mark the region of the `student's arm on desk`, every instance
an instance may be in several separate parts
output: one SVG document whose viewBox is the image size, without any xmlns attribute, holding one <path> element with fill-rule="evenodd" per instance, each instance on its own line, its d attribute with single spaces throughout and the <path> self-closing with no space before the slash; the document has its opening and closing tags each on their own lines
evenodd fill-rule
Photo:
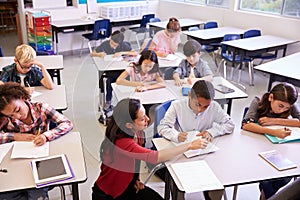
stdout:
<svg viewBox="0 0 300 200">
<path fill-rule="evenodd" d="M 43 76 L 44 76 L 42 80 L 41 78 L 41 82 L 44 87 L 48 89 L 53 89 L 54 87 L 54 85 L 51 77 L 47 70 L 43 64 L 35 60 L 30 64 L 33 64 L 37 66 L 41 69 Z"/>
<path fill-rule="evenodd" d="M 135 87 L 139 86 L 143 86 L 144 85 L 143 82 L 137 82 L 126 80 L 126 79 L 129 75 L 127 71 L 125 69 L 119 76 L 116 81 L 116 84 L 120 85 L 131 86 Z"/>
<path fill-rule="evenodd" d="M 291 134 L 291 130 L 286 128 L 277 129 L 273 129 L 259 125 L 259 124 L 252 122 L 248 122 L 250 123 L 243 123 L 242 128 L 244 130 L 245 130 L 256 133 L 261 134 L 267 134 L 275 136 L 281 138 L 285 138 L 285 137 L 290 135 Z"/>
<path fill-rule="evenodd" d="M 106 54 L 105 52 L 96 52 L 95 50 L 89 54 L 91 55 L 89 56 L 94 57 L 99 57 L 103 58 Z"/>
<path fill-rule="evenodd" d="M 130 51 L 123 51 L 115 53 L 114 56 L 117 57 L 124 55 L 129 56 L 138 56 L 138 52 L 134 51 L 136 50 L 132 50 Z"/>
</svg>

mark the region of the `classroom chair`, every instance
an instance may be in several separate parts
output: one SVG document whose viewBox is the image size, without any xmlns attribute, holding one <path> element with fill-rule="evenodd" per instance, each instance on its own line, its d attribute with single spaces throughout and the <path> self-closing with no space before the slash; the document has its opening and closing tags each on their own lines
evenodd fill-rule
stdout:
<svg viewBox="0 0 300 200">
<path fill-rule="evenodd" d="M 157 126 L 161 123 L 160 122 L 164 117 L 166 112 L 170 106 L 172 101 L 174 100 L 170 100 L 168 101 L 167 101 L 157 106 L 156 106 L 154 114 L 154 138 L 158 137 L 162 137 L 158 134 Z"/>
<path fill-rule="evenodd" d="M 145 14 L 147 15 L 143 15 L 141 21 L 139 28 L 135 28 L 131 30 L 135 32 L 138 33 L 148 32 L 147 23 L 149 23 L 151 18 L 155 18 L 155 14 Z"/>
<path fill-rule="evenodd" d="M 84 43 L 85 40 L 88 40 L 88 46 L 90 51 L 92 50 L 91 43 L 90 45 L 91 41 L 97 42 L 96 41 L 105 39 L 110 37 L 111 33 L 110 19 L 102 19 L 100 20 L 95 21 L 92 33 L 88 33 L 82 34 L 83 39 L 82 41 L 80 55 L 81 57 Z"/>
<path fill-rule="evenodd" d="M 4 57 L 4 52 L 3 54 L 2 46 L 0 46 L 0 57 Z"/>
<path fill-rule="evenodd" d="M 153 38 L 153 37 L 155 34 L 159 29 L 155 27 L 151 27 L 153 28 L 149 28 L 149 37 Z M 149 21 L 150 23 L 161 22 L 161 19 L 159 18 L 153 17 L 155 18 L 150 18 Z"/>
<path fill-rule="evenodd" d="M 261 63 L 265 60 L 276 59 L 277 57 L 277 55 L 278 51 L 273 52 L 275 53 L 264 53 L 253 56 L 250 57 L 253 59 L 261 59 L 258 65 L 263 64 Z M 261 36 L 261 31 L 257 29 L 251 29 L 246 31 L 245 31 L 243 35 L 243 38 L 249 38 L 254 37 Z"/>
<path fill-rule="evenodd" d="M 226 80 L 227 78 L 227 68 L 226 64 L 227 62 L 231 62 L 233 66 L 236 62 L 238 64 L 236 68 L 237 71 L 238 69 L 238 78 L 236 84 L 237 84 L 243 88 L 245 90 L 246 87 L 241 84 L 240 85 L 241 70 L 242 66 L 240 66 L 241 60 L 241 59 L 240 55 L 235 55 L 235 58 L 233 58 L 233 52 L 227 50 L 227 48 L 225 44 L 222 44 L 221 49 L 221 55 L 222 59 L 218 66 L 217 71 L 219 72 L 221 66 L 223 63 L 223 75 Z M 249 72 L 250 86 L 252 82 L 253 84 L 253 68 L 252 59 L 248 58 L 244 58 L 241 64 L 246 63 L 249 65 Z M 241 39 L 241 35 L 237 34 L 226 34 L 223 39 L 223 41 L 227 41 Z M 232 82 L 233 76 L 235 70 L 232 66 L 231 71 L 231 75 L 230 79 Z"/>
</svg>

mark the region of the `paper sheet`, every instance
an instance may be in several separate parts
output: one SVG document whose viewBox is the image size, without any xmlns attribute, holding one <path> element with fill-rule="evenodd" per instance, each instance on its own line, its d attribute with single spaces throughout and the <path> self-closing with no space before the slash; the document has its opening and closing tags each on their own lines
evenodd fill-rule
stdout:
<svg viewBox="0 0 300 200">
<path fill-rule="evenodd" d="M 49 156 L 49 142 L 46 142 L 44 145 L 40 146 L 36 146 L 31 140 L 30 142 L 26 141 L 17 141 L 13 142 L 13 147 L 11 156 L 12 160 L 14 158 L 36 158 Z"/>
<path fill-rule="evenodd" d="M 182 163 L 175 163 L 171 165 L 171 166 L 180 182 L 186 193 L 190 193 L 202 191 L 213 190 L 223 189 L 224 187 L 208 165 L 204 160 L 199 160 L 201 161 L 186 162 Z"/>
<path fill-rule="evenodd" d="M 32 98 L 42 95 L 42 93 L 40 92 L 34 91 L 31 95 Z"/>
<path fill-rule="evenodd" d="M 290 136 L 288 136 L 282 139 L 283 138 L 275 137 L 280 141 L 278 142 L 283 141 L 295 140 L 300 139 L 300 129 L 297 127 L 285 127 L 291 130 L 292 131 Z M 275 129 L 286 128 L 283 126 L 268 126 L 268 128 Z"/>
<path fill-rule="evenodd" d="M 12 146 L 14 144 L 11 142 L 9 143 L 1 144 L 0 147 L 0 164 L 4 158 Z"/>
</svg>

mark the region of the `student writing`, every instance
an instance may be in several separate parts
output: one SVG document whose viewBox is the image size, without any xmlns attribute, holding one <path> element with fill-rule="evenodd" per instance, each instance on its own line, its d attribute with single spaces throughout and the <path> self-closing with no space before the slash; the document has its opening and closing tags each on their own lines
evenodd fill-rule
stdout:
<svg viewBox="0 0 300 200">
<path fill-rule="evenodd" d="M 23 86 L 17 83 L 11 82 L 0 85 L 0 116 L 1 122 L 0 143 L 4 143 L 14 141 L 33 141 L 37 146 L 43 145 L 46 141 L 50 141 L 72 130 L 73 126 L 70 120 L 45 103 L 31 103 L 29 100 L 30 96 Z M 21 200 L 19 199 L 30 200 L 48 200 L 48 188 L 44 188 L 40 189 L 33 189 L 19 190 L 11 192 L 5 192 L 0 194 L 0 199 Z M 49 121 L 56 122 L 58 126 L 48 131 Z"/>
<path fill-rule="evenodd" d="M 299 107 L 296 103 L 298 96 L 298 92 L 292 84 L 286 83 L 281 83 L 274 86 L 271 91 L 264 94 L 261 99 L 259 97 L 255 97 L 251 103 L 249 109 L 246 114 L 243 120 L 242 124 L 242 128 L 245 130 L 260 134 L 269 134 L 278 137 L 283 138 L 291 134 L 291 130 L 287 128 L 272 129 L 265 126 L 272 125 L 276 125 L 291 126 L 300 127 L 300 111 Z M 261 199 L 267 199 L 274 195 L 278 190 L 289 182 L 292 178 L 281 178 L 283 179 L 261 181 L 259 185 L 261 192 Z"/>
<path fill-rule="evenodd" d="M 19 83 L 23 86 L 29 87 L 36 86 L 43 86 L 48 89 L 53 89 L 54 85 L 50 75 L 44 65 L 35 59 L 36 57 L 36 53 L 34 49 L 30 46 L 26 44 L 23 44 L 16 47 L 15 54 L 14 63 L 10 65 L 3 68 L 0 77 L 0 84 L 3 84 L 5 82 L 10 82 L 10 81 Z"/>
<path fill-rule="evenodd" d="M 182 60 L 178 67 L 177 67 L 173 73 L 173 78 L 175 82 L 176 85 L 181 86 L 184 82 L 180 79 L 187 78 L 188 82 L 188 83 L 192 85 L 195 81 L 199 80 L 203 80 L 212 81 L 213 79 L 213 74 L 211 70 L 206 61 L 205 61 L 200 58 L 201 53 L 201 47 L 200 43 L 194 40 L 189 40 L 184 44 L 183 48 L 183 52 L 186 57 L 186 59 Z"/>
<path fill-rule="evenodd" d="M 145 139 L 143 130 L 147 128 L 149 119 L 145 114 L 145 110 L 139 100 L 133 99 L 123 99 L 114 107 L 112 119 L 108 123 L 105 135 L 106 136 L 100 147 L 100 154 L 102 162 L 100 174 L 93 187 L 92 200 L 115 199 L 127 200 L 138 199 L 148 200 L 163 199 L 160 195 L 142 183 L 139 178 L 140 160 L 142 160 L 153 163 L 159 163 L 170 159 L 190 149 L 194 149 L 205 148 L 207 144 L 206 140 L 202 138 L 198 138 L 192 142 L 176 147 L 159 151 L 151 150 L 143 147 L 145 143 Z"/>
<path fill-rule="evenodd" d="M 142 52 L 138 62 L 136 63 L 131 63 L 121 75 L 117 78 L 116 83 L 117 84 L 131 86 L 135 86 L 137 92 L 141 92 L 147 90 L 164 87 L 164 81 L 160 74 L 158 60 L 157 56 L 155 52 L 150 50 L 147 50 Z M 156 81 L 156 83 L 154 84 L 147 84 L 147 82 L 153 82 L 151 81 Z M 129 76 L 129 80 L 125 79 Z"/>
<path fill-rule="evenodd" d="M 125 42 L 124 39 L 124 34 L 118 30 L 112 33 L 110 39 L 103 42 L 102 42 L 100 46 L 96 47 L 90 55 L 93 56 L 103 57 L 106 55 L 112 55 L 112 54 L 116 57 L 123 55 L 136 56 L 139 54 L 133 50 L 129 42 Z M 104 107 L 104 110 L 108 112 L 112 110 L 111 104 L 112 96 L 112 90 L 111 83 L 115 82 L 119 74 L 115 74 L 106 78 L 106 99 Z"/>
<path fill-rule="evenodd" d="M 181 28 L 178 19 L 171 17 L 169 21 L 165 30 L 158 31 L 154 36 L 150 45 L 149 48 L 150 49 L 155 51 L 159 57 L 165 57 L 169 54 L 173 54 L 177 51 L 178 47 L 178 45 L 181 41 L 180 38 Z"/>
</svg>

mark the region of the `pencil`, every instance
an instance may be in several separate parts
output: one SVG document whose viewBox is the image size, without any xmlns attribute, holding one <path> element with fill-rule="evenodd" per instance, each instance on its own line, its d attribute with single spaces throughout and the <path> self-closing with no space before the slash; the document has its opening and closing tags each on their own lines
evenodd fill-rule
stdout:
<svg viewBox="0 0 300 200">
<path fill-rule="evenodd" d="M 39 127 L 37 136 L 39 136 L 41 132 L 41 127 Z"/>
</svg>

